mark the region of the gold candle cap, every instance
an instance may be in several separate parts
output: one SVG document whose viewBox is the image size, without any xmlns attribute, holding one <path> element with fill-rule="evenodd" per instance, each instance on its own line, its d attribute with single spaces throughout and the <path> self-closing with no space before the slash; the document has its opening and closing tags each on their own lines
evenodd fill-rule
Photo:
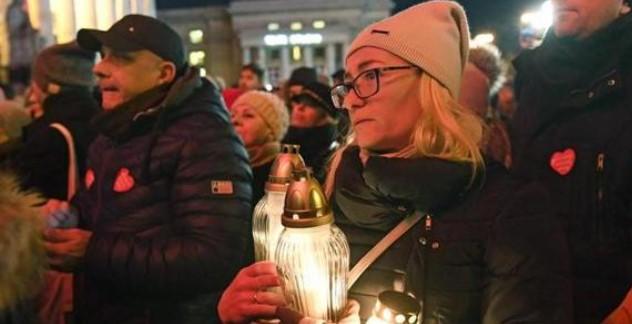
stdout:
<svg viewBox="0 0 632 324">
<path fill-rule="evenodd" d="M 282 223 L 285 227 L 296 228 L 300 228 L 313 227 L 333 223 L 333 214 L 318 181 L 312 177 L 311 172 L 308 168 L 294 170 L 294 177 L 287 190 L 284 211 L 282 218 Z"/>
<path fill-rule="evenodd" d="M 292 179 L 293 171 L 297 169 L 301 169 L 305 168 L 305 163 L 299 153 L 300 145 L 283 144 L 280 152 L 275 159 L 271 168 L 268 179 L 265 186 L 266 191 L 285 192 L 289 184 Z"/>
<path fill-rule="evenodd" d="M 384 291 L 379 294 L 377 302 L 372 315 L 387 323 L 404 324 L 414 324 L 418 323 L 418 317 L 421 309 L 420 305 L 416 299 L 409 295 L 401 292 L 393 291 Z"/>
</svg>

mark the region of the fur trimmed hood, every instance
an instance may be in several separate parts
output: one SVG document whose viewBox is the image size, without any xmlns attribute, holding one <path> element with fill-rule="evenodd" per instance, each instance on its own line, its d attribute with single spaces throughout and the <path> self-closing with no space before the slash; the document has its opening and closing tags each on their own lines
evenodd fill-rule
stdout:
<svg viewBox="0 0 632 324">
<path fill-rule="evenodd" d="M 46 265 L 46 260 L 43 246 L 42 231 L 45 226 L 38 207 L 43 201 L 39 195 L 21 191 L 17 179 L 12 175 L 0 169 L 0 310 L 9 309 L 22 300 L 37 293 Z"/>
</svg>

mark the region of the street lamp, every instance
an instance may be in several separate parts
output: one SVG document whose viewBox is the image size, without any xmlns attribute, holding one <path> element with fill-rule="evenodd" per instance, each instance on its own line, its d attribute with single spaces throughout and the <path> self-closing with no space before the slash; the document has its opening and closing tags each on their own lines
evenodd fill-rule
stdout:
<svg viewBox="0 0 632 324">
<path fill-rule="evenodd" d="M 553 23 L 553 6 L 551 1 L 545 1 L 537 11 L 524 12 L 520 19 L 521 28 L 520 33 L 520 44 L 522 48 L 531 48 L 539 46 L 547 30 Z"/>
</svg>

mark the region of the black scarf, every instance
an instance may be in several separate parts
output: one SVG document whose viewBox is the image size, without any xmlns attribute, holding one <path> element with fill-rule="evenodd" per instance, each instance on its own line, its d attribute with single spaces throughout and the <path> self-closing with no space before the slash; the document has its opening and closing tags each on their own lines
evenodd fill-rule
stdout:
<svg viewBox="0 0 632 324">
<path fill-rule="evenodd" d="M 360 162 L 358 146 L 351 146 L 344 151 L 342 159 L 336 172 L 334 196 L 335 205 L 350 221 L 361 227 L 378 230 L 387 231 L 391 229 L 405 217 L 411 214 L 414 210 L 433 213 L 438 212 L 460 200 L 467 191 L 472 169 L 471 165 L 430 158 L 422 158 L 410 159 L 371 157 L 365 166 Z M 472 188 L 478 187 L 475 183 Z"/>
</svg>

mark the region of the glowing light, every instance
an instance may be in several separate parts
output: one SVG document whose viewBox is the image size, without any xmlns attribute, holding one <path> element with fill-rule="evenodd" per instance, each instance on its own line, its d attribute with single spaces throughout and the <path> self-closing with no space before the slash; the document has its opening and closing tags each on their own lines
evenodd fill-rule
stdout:
<svg viewBox="0 0 632 324">
<path fill-rule="evenodd" d="M 198 44 L 202 42 L 204 33 L 203 32 L 202 30 L 198 29 L 194 30 L 191 30 L 189 33 L 189 39 L 192 44 Z"/>
<path fill-rule="evenodd" d="M 323 36 L 318 33 L 313 33 L 301 34 L 297 33 L 288 35 L 284 34 L 269 34 L 264 36 L 264 43 L 268 46 L 274 46 L 297 45 L 308 45 L 321 44 L 323 40 Z"/>
<path fill-rule="evenodd" d="M 324 20 L 317 20 L 313 22 L 313 28 L 316 29 L 322 29 L 326 27 L 326 24 Z"/>
<path fill-rule="evenodd" d="M 472 46 L 491 44 L 495 41 L 495 37 L 494 34 L 490 33 L 482 33 L 477 35 L 476 35 L 472 41 Z"/>
<path fill-rule="evenodd" d="M 302 56 L 302 52 L 300 47 L 298 46 L 294 46 L 292 49 L 292 57 L 294 61 L 300 61 Z"/>
<path fill-rule="evenodd" d="M 280 26 L 279 23 L 276 23 L 272 22 L 274 23 L 270 23 L 267 25 L 267 29 L 270 31 L 274 31 L 279 30 Z"/>
<path fill-rule="evenodd" d="M 545 30 L 551 26 L 553 22 L 554 13 L 553 12 L 553 4 L 549 1 L 545 1 L 540 7 L 538 11 L 527 12 L 522 15 L 520 20 L 522 25 L 526 26 L 531 27 L 538 30 Z"/>
<path fill-rule="evenodd" d="M 290 29 L 294 31 L 302 30 L 303 26 L 301 22 L 292 22 L 290 26 Z"/>
<path fill-rule="evenodd" d="M 204 51 L 193 51 L 189 53 L 189 63 L 193 66 L 204 65 L 205 53 Z"/>
<path fill-rule="evenodd" d="M 288 36 L 284 34 L 272 34 L 264 36 L 264 43 L 269 46 L 278 46 L 287 45 L 288 43 Z"/>
<path fill-rule="evenodd" d="M 305 45 L 318 44 L 322 43 L 322 39 L 323 39 L 322 35 L 317 33 L 310 33 L 306 34 L 291 34 L 289 38 L 289 41 L 291 45 Z"/>
</svg>

